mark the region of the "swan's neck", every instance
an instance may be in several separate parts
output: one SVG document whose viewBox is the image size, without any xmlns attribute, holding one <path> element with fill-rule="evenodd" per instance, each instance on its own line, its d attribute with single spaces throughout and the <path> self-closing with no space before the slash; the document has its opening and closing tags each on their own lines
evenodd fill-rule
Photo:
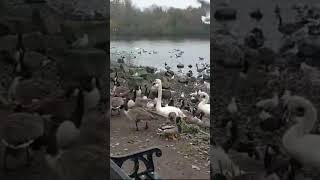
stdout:
<svg viewBox="0 0 320 180">
<path fill-rule="evenodd" d="M 158 109 L 162 108 L 161 107 L 162 92 L 162 84 L 159 84 L 158 91 L 158 95 L 156 107 Z"/>
<path fill-rule="evenodd" d="M 289 129 L 288 129 L 283 138 L 284 144 L 284 146 L 288 147 L 297 146 L 296 142 L 295 141 L 296 139 L 301 137 L 308 133 L 312 130 L 314 125 L 317 120 L 317 112 L 314 106 L 310 103 L 305 103 L 304 106 L 306 110 L 305 113 L 304 117 L 301 118 L 299 123 L 293 126 Z"/>
<path fill-rule="evenodd" d="M 277 14 L 278 21 L 278 25 L 279 27 L 282 26 L 282 18 L 280 14 Z"/>
<path fill-rule="evenodd" d="M 317 118 L 317 112 L 314 106 L 310 103 L 309 103 L 304 107 L 306 108 L 305 115 L 303 119 L 305 121 L 301 122 L 303 125 L 303 131 L 304 133 L 308 133 L 313 129 L 315 122 L 316 124 Z"/>
<path fill-rule="evenodd" d="M 205 99 L 202 100 L 199 104 L 199 106 L 205 105 L 207 101 L 206 97 Z"/>
</svg>

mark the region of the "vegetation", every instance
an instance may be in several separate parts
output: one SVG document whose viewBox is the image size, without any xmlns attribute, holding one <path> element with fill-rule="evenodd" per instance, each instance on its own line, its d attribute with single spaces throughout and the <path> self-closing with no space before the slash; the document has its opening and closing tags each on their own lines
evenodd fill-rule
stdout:
<svg viewBox="0 0 320 180">
<path fill-rule="evenodd" d="M 123 36 L 136 37 L 144 36 L 145 37 L 173 36 L 175 37 L 180 36 L 186 36 L 205 37 L 209 37 L 210 31 L 210 25 L 202 23 L 201 16 L 204 16 L 206 13 L 204 8 L 200 7 L 199 8 L 189 7 L 186 9 L 181 9 L 173 8 L 165 9 L 161 7 L 154 5 L 146 9 L 142 10 L 136 7 L 132 4 L 131 0 L 114 0 L 110 2 L 110 29 L 111 37 Z"/>
</svg>

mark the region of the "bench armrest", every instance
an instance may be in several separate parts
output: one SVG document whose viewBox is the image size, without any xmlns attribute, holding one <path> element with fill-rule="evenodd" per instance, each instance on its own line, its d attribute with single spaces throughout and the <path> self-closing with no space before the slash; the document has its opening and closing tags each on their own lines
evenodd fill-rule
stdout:
<svg viewBox="0 0 320 180">
<path fill-rule="evenodd" d="M 148 149 L 136 152 L 121 156 L 115 156 L 111 157 L 111 160 L 121 168 L 124 162 L 128 160 L 130 160 L 134 162 L 134 171 L 133 173 L 129 175 L 129 177 L 137 179 L 141 179 L 139 178 L 144 175 L 151 179 L 159 179 L 155 171 L 153 159 L 153 154 L 154 154 L 158 157 L 159 157 L 163 154 L 162 153 L 160 149 L 156 147 L 153 147 Z M 146 170 L 141 172 L 139 172 L 139 169 L 140 165 L 139 160 L 143 162 L 146 168 Z"/>
</svg>

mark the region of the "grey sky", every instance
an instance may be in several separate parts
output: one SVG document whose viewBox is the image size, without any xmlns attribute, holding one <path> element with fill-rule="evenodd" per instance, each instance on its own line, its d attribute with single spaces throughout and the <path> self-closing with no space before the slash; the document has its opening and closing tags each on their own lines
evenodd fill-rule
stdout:
<svg viewBox="0 0 320 180">
<path fill-rule="evenodd" d="M 158 5 L 159 6 L 171 7 L 180 8 L 186 8 L 191 5 L 191 6 L 198 7 L 201 5 L 198 2 L 197 4 L 197 0 L 131 0 L 134 5 L 140 8 L 145 8 L 150 6 L 154 4 Z M 211 1 L 209 0 L 205 0 L 209 2 Z"/>
</svg>

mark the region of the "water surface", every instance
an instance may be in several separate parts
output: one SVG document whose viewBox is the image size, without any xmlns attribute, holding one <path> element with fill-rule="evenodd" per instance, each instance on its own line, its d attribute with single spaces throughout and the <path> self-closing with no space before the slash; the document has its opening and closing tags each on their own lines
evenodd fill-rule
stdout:
<svg viewBox="0 0 320 180">
<path fill-rule="evenodd" d="M 196 71 L 195 64 L 198 63 L 200 68 L 202 63 L 210 63 L 210 40 L 187 39 L 182 40 L 121 40 L 111 41 L 110 46 L 110 52 L 111 60 L 114 61 L 121 57 L 123 54 L 126 58 L 125 60 L 129 63 L 139 66 L 151 66 L 160 69 L 164 70 L 165 62 L 172 67 L 172 70 L 177 71 L 177 64 L 181 63 L 185 65 L 183 72 L 185 72 L 190 69 L 187 67 L 190 63 L 193 66 L 192 69 L 195 73 Z M 178 49 L 184 52 L 178 59 L 175 54 L 178 54 L 179 51 L 175 51 L 174 49 Z M 199 57 L 203 57 L 205 60 L 199 60 Z M 148 52 L 143 53 L 143 49 Z M 141 54 L 138 53 L 141 52 Z"/>
</svg>

